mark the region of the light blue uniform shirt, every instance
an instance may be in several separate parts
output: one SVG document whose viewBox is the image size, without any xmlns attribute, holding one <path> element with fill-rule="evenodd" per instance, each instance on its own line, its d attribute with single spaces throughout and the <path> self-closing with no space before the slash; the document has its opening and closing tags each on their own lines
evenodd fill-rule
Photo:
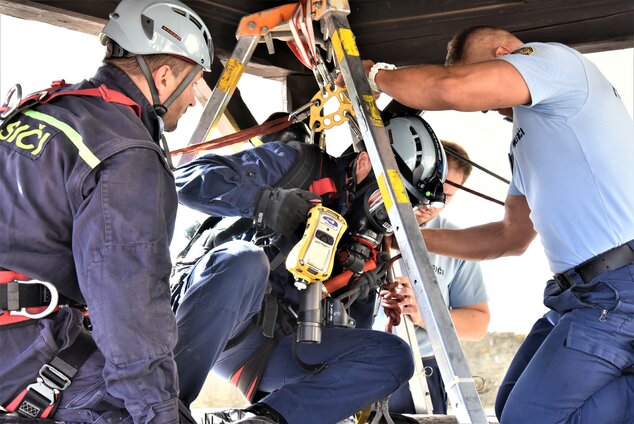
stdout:
<svg viewBox="0 0 634 424">
<path fill-rule="evenodd" d="M 429 258 L 441 291 L 444 300 L 447 306 L 453 308 L 459 308 L 481 303 L 488 300 L 486 291 L 479 263 L 429 253 Z M 416 333 L 421 357 L 428 357 L 434 355 L 427 332 L 423 329 L 416 327 Z M 423 228 L 447 228 L 451 229 L 458 228 L 440 215 L 425 224 Z M 384 330 L 387 319 L 381 307 L 373 328 L 379 330 Z M 414 287 L 421 291 L 420 296 L 423 296 L 421 283 Z"/>
<path fill-rule="evenodd" d="M 528 43 L 515 52 L 498 58 L 512 64 L 521 74 L 528 86 L 531 96 L 530 105 L 513 107 L 514 119 L 511 152 L 513 159 L 513 175 L 509 195 L 525 195 L 531 210 L 531 219 L 541 239 L 552 271 L 556 273 L 569 269 L 588 259 L 634 238 L 634 128 L 632 120 L 616 90 L 592 63 L 576 51 L 559 43 Z"/>
</svg>

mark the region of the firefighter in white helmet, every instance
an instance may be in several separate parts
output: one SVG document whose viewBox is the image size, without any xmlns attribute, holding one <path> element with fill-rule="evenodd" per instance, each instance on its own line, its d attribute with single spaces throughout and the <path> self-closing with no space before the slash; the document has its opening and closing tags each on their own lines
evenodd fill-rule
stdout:
<svg viewBox="0 0 634 424">
<path fill-rule="evenodd" d="M 191 8 L 176 0 L 123 0 L 112 14 L 101 35 L 108 53 L 94 77 L 70 86 L 59 80 L 48 90 L 0 110 L 0 196 L 8 207 L 0 208 L 0 324 L 2 347 L 0 351 L 0 406 L 22 418 L 48 418 L 70 422 L 101 422 L 174 423 L 179 421 L 178 381 L 173 352 L 177 337 L 174 314 L 170 311 L 168 282 L 171 266 L 169 248 L 178 204 L 173 177 L 159 144 L 162 132 L 173 130 L 188 107 L 194 105 L 193 85 L 211 65 L 213 54 L 211 35 L 199 16 Z M 84 327 L 87 313 L 92 327 Z"/>
</svg>

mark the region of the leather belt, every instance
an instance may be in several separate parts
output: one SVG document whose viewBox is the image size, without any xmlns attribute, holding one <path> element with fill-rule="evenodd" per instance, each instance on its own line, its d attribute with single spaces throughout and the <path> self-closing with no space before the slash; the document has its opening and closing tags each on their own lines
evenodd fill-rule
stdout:
<svg viewBox="0 0 634 424">
<path fill-rule="evenodd" d="M 634 263 L 634 249 L 630 244 L 634 245 L 634 240 L 600 254 L 586 261 L 575 267 L 561 273 L 556 274 L 552 277 L 563 291 L 575 285 L 573 274 L 578 274 L 585 283 L 588 283 L 597 276 L 605 272 L 611 271 L 633 263 Z"/>
</svg>

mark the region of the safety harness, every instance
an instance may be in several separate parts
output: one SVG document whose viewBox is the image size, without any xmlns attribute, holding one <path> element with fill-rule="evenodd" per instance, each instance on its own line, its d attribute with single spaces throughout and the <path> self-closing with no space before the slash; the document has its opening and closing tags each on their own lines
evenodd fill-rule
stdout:
<svg viewBox="0 0 634 424">
<path fill-rule="evenodd" d="M 60 351 L 48 362 L 41 367 L 35 380 L 17 393 L 9 403 L 0 408 L 30 419 L 42 419 L 51 417 L 61 401 L 62 392 L 72 384 L 72 380 L 81 366 L 97 348 L 89 330 L 82 329 L 73 343 Z M 0 268 L 0 327 L 14 326 L 29 320 L 39 320 L 59 311 L 63 307 L 81 308 L 87 318 L 87 311 L 84 305 L 73 304 L 69 299 L 58 294 L 56 287 L 50 283 L 32 279 L 25 275 Z M 58 97 L 68 95 L 97 97 L 108 103 L 116 103 L 129 107 L 140 119 L 142 110 L 138 104 L 120 92 L 108 88 L 104 85 L 94 88 L 54 92 L 69 85 L 63 80 L 53 81 L 50 87 L 21 99 L 21 88 L 18 83 L 9 92 L 6 100 L 0 107 L 0 129 L 17 114 L 40 104 L 47 103 Z M 13 95 L 17 96 L 11 103 Z"/>
<path fill-rule="evenodd" d="M 230 381 L 252 402 L 257 400 L 258 388 L 261 377 L 277 344 L 281 339 L 296 330 L 297 316 L 291 305 L 276 295 L 269 284 L 265 294 L 260 312 L 254 318 L 251 324 L 239 334 L 230 339 L 224 350 L 231 349 L 242 342 L 256 327 L 260 328 L 267 340 L 258 348 L 257 353 L 245 359 L 230 375 Z M 228 226 L 220 224 L 221 218 L 209 217 L 199 227 L 188 244 L 177 257 L 172 277 L 172 307 L 176 309 L 183 293 L 183 288 L 192 267 L 205 253 L 225 242 L 239 237 L 254 228 L 254 221 L 248 218 L 242 218 L 232 221 L 227 218 Z M 292 167 L 276 185 L 282 188 L 300 188 L 309 190 L 327 200 L 337 201 L 342 190 L 330 176 L 340 172 L 333 163 L 324 160 L 322 152 L 318 145 L 290 142 L 298 152 L 298 156 Z M 364 295 L 362 287 L 376 284 L 377 276 L 382 273 L 387 259 L 376 250 L 377 246 L 368 246 L 363 249 L 364 261 L 359 269 L 352 270 L 346 269 L 323 284 L 330 294 L 350 284 L 354 285 L 348 306 L 357 298 Z M 270 261 L 272 272 L 284 264 L 289 251 L 272 239 L 269 246 L 277 252 Z M 316 372 L 326 364 L 305 364 L 296 357 L 296 363 L 309 371 Z M 193 245 L 202 245 L 202 251 L 193 251 Z"/>
<path fill-rule="evenodd" d="M 52 416 L 61 398 L 61 393 L 68 388 L 79 368 L 96 348 L 89 331 L 82 330 L 73 344 L 59 351 L 55 357 L 41 367 L 34 382 L 28 385 L 17 393 L 9 403 L 2 408 L 9 412 L 14 412 L 21 416 L 33 419 Z M 17 325 L 29 320 L 37 320 L 45 317 L 60 310 L 61 305 L 70 306 L 70 300 L 58 295 L 57 289 L 50 283 L 34 280 L 24 275 L 11 271 L 1 270 L 0 275 L 0 327 Z"/>
</svg>

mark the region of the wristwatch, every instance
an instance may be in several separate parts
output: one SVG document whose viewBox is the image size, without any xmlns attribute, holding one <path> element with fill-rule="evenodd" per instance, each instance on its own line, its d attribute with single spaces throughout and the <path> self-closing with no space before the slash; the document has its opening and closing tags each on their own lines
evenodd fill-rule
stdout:
<svg viewBox="0 0 634 424">
<path fill-rule="evenodd" d="M 377 85 L 375 80 L 377 72 L 382 69 L 387 70 L 392 70 L 396 69 L 396 65 L 380 62 L 378 62 L 372 66 L 369 72 L 368 76 L 368 80 L 371 88 L 374 92 L 380 93 L 382 92 Z"/>
</svg>

